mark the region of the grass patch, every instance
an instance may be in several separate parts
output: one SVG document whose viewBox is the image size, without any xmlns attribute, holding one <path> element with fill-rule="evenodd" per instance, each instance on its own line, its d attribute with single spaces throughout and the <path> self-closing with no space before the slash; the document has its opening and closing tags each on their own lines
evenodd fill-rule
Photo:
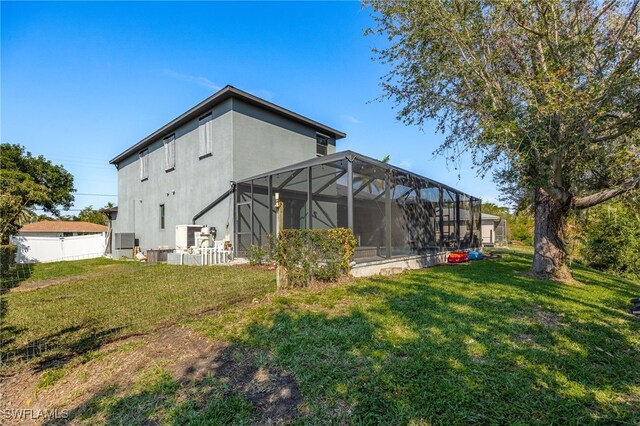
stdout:
<svg viewBox="0 0 640 426">
<path fill-rule="evenodd" d="M 68 266 L 77 262 L 60 262 L 63 272 L 48 267 L 38 272 L 40 265 L 36 266 L 33 277 L 59 277 L 85 270 L 86 277 L 25 292 L 13 292 L 2 295 L 1 353 L 2 367 L 5 371 L 24 361 L 37 364 L 41 368 L 55 367 L 117 338 L 127 335 L 149 332 L 155 328 L 209 310 L 218 310 L 242 300 L 261 296 L 275 288 L 275 272 L 261 269 L 218 266 L 203 268 L 167 265 L 142 265 L 136 262 L 93 261 L 80 261 L 76 266 Z"/>
<path fill-rule="evenodd" d="M 184 425 L 236 425 L 251 424 L 252 414 L 252 407 L 236 394 L 230 391 L 225 385 L 211 376 L 195 382 L 180 383 L 174 379 L 171 373 L 160 367 L 152 367 L 142 372 L 133 386 L 124 389 L 117 386 L 108 387 L 72 412 L 66 421 L 75 421 L 82 424 L 161 424 Z"/>
<path fill-rule="evenodd" d="M 376 277 L 318 291 L 293 291 L 256 306 L 228 310 L 222 315 L 187 321 L 189 325 L 216 339 L 222 338 L 265 351 L 279 367 L 294 374 L 306 400 L 300 423 L 462 424 L 542 424 L 636 422 L 640 415 L 640 390 L 635 366 L 640 365 L 640 321 L 628 313 L 630 297 L 640 294 L 640 284 L 576 267 L 576 285 L 533 280 L 524 273 L 530 268 L 531 254 L 505 252 L 502 259 L 416 271 L 392 277 Z"/>
<path fill-rule="evenodd" d="M 281 372 L 294 378 L 304 399 L 294 424 L 636 424 L 640 414 L 640 386 L 636 370 L 640 362 L 640 320 L 628 314 L 629 298 L 640 295 L 640 284 L 576 266 L 574 284 L 534 280 L 528 276 L 532 254 L 520 251 L 502 251 L 503 258 L 414 271 L 395 276 L 364 279 L 311 289 L 274 293 L 274 272 L 255 268 L 152 266 L 124 263 L 105 274 L 92 270 L 87 278 L 22 293 L 10 293 L 3 325 L 3 352 L 24 351 L 39 344 L 51 344 L 53 348 L 34 355 L 34 361 L 48 373 L 41 376 L 39 387 L 53 394 L 57 385 L 76 365 L 105 357 L 101 343 L 130 333 L 143 333 L 173 321 L 218 340 L 228 340 L 228 375 L 178 381 L 162 362 L 137 370 L 133 385 L 112 384 L 92 394 L 86 402 L 72 412 L 70 421 L 88 424 L 255 424 L 262 420 L 246 393 L 237 391 L 261 371 Z M 255 354 L 250 366 L 233 385 L 244 354 Z M 123 356 L 134 355 L 140 348 L 131 343 L 122 344 Z M 99 362 L 117 363 L 117 350 Z M 271 388 L 274 381 L 250 383 Z M 256 297 L 260 303 L 234 303 Z M 195 315 L 210 308 L 216 312 Z M 191 339 L 177 345 L 183 349 Z"/>
<path fill-rule="evenodd" d="M 29 265 L 31 268 L 30 277 L 24 282 L 32 282 L 59 278 L 63 278 L 101 272 L 101 269 L 108 268 L 115 266 L 123 266 L 125 262 L 100 257 L 100 258 L 89 259 L 77 261 L 67 261 L 33 264 Z M 142 265 L 137 262 L 127 262 L 126 268 L 134 268 Z"/>
<path fill-rule="evenodd" d="M 36 385 L 36 390 L 41 390 L 50 387 L 60 380 L 65 374 L 65 367 L 59 368 L 54 368 L 46 370 L 41 374 L 40 382 Z"/>
</svg>

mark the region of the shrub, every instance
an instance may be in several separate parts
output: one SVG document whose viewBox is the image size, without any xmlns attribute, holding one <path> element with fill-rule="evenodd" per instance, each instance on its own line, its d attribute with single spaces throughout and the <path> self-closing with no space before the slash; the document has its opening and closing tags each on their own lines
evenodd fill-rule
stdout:
<svg viewBox="0 0 640 426">
<path fill-rule="evenodd" d="M 321 264 L 315 269 L 314 273 L 314 277 L 319 280 L 327 282 L 336 281 L 340 276 L 342 271 L 337 263 L 328 263 L 326 264 Z"/>
<path fill-rule="evenodd" d="M 526 245 L 533 245 L 534 233 L 534 218 L 527 212 L 520 212 L 514 215 L 512 222 L 507 225 L 510 226 L 511 240 L 519 241 Z"/>
<path fill-rule="evenodd" d="M 4 278 L 8 277 L 10 269 L 15 264 L 15 260 L 17 252 L 17 247 L 14 245 L 0 245 L 0 277 Z"/>
<path fill-rule="evenodd" d="M 591 267 L 633 279 L 640 277 L 640 214 L 631 207 L 619 202 L 613 202 L 592 208 L 588 213 L 587 217 L 581 225 L 582 241 L 582 246 L 579 251 L 580 260 Z"/>
<path fill-rule="evenodd" d="M 268 251 L 264 248 L 254 245 L 252 245 L 249 249 L 247 256 L 250 265 L 263 265 L 266 260 L 268 255 Z"/>
<path fill-rule="evenodd" d="M 284 269 L 287 286 L 306 286 L 314 279 L 325 281 L 334 281 L 343 273 L 349 273 L 351 259 L 355 251 L 356 241 L 351 229 L 334 228 L 325 230 L 308 230 L 288 229 L 281 231 L 279 238 L 271 238 L 272 256 L 276 263 Z"/>
</svg>

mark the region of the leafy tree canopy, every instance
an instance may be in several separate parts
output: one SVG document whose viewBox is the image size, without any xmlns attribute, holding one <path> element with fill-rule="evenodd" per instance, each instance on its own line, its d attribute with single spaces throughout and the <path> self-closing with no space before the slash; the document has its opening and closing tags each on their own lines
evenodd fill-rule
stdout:
<svg viewBox="0 0 640 426">
<path fill-rule="evenodd" d="M 92 205 L 89 205 L 81 210 L 78 215 L 74 215 L 70 216 L 64 218 L 65 220 L 89 222 L 107 226 L 109 222 L 108 218 L 101 210 L 97 210 L 92 207 Z M 113 207 L 113 203 L 109 203 L 103 208 L 108 208 Z"/>
<path fill-rule="evenodd" d="M 14 235 L 24 222 L 25 223 L 35 207 L 39 207 L 47 212 L 59 217 L 60 209 L 69 209 L 74 201 L 73 176 L 60 165 L 55 165 L 42 156 L 35 157 L 23 147 L 19 145 L 5 143 L 0 145 L 0 239 L 3 244 L 7 243 L 10 235 Z"/>
<path fill-rule="evenodd" d="M 401 106 L 397 117 L 408 124 L 422 125 L 428 120 L 437 120 L 438 128 L 448 135 L 438 151 L 454 158 L 464 151 L 471 151 L 476 166 L 483 173 L 500 164 L 496 179 L 520 206 L 525 199 L 534 206 L 536 235 L 533 271 L 538 277 L 562 279 L 571 276 L 564 262 L 563 227 L 569 211 L 593 206 L 640 186 L 640 19 L 638 2 L 583 0 L 513 1 L 481 0 L 475 1 L 371 1 L 377 26 L 368 33 L 387 36 L 389 46 L 375 50 L 378 60 L 390 66 L 390 72 L 382 79 L 383 94 Z"/>
<path fill-rule="evenodd" d="M 510 216 L 509 208 L 504 206 L 499 206 L 494 203 L 487 202 L 483 202 L 481 208 L 483 213 L 495 215 L 504 218 L 506 218 Z"/>
</svg>

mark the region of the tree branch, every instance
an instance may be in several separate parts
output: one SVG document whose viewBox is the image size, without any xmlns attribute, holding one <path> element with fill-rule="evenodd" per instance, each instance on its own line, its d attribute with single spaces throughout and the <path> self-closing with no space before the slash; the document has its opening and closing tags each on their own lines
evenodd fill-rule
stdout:
<svg viewBox="0 0 640 426">
<path fill-rule="evenodd" d="M 608 189 L 583 197 L 573 198 L 572 207 L 576 209 L 582 209 L 592 207 L 627 192 L 640 189 L 640 177 L 635 177 L 637 178 L 630 179 L 618 185 Z"/>
</svg>

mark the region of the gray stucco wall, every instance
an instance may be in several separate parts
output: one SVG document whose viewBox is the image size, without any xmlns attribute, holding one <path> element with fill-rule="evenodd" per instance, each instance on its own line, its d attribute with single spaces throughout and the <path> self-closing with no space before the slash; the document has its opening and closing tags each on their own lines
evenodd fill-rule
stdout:
<svg viewBox="0 0 640 426">
<path fill-rule="evenodd" d="M 113 224 L 113 233 L 133 232 L 143 251 L 164 246 L 175 248 L 175 226 L 182 224 L 191 224 L 194 216 L 230 188 L 230 182 L 262 173 L 316 156 L 315 130 L 234 99 L 229 99 L 213 108 L 213 155 L 202 159 L 198 158 L 198 119 L 194 120 L 175 131 L 175 170 L 165 172 L 163 137 L 148 147 L 148 180 L 140 181 L 140 160 L 136 154 L 119 163 L 118 180 L 118 215 Z M 234 234 L 233 194 L 197 220 L 197 224 L 213 226 L 217 229 L 217 240 L 223 239 L 226 234 L 233 240 Z M 160 204 L 165 204 L 165 229 L 160 229 Z M 131 256 L 131 250 L 116 250 L 114 244 L 113 257 Z M 330 139 L 328 153 L 335 152 L 335 140 Z"/>
<path fill-rule="evenodd" d="M 234 148 L 234 180 L 240 180 L 316 157 L 316 134 L 315 130 L 238 100 L 234 99 L 233 104 Z M 336 149 L 335 139 L 329 139 L 328 154 L 334 153 Z"/>
<path fill-rule="evenodd" d="M 143 250 L 164 246 L 175 247 L 175 225 L 192 223 L 193 216 L 221 194 L 229 189 L 232 172 L 232 116 L 230 112 L 231 102 L 227 101 L 213 109 L 213 155 L 199 160 L 198 120 L 194 120 L 175 131 L 175 167 L 173 171 L 165 172 L 165 162 L 163 140 L 158 140 L 148 147 L 148 180 L 140 181 L 140 161 L 137 154 L 120 163 L 118 174 L 118 216 L 114 224 L 114 233 L 134 232 Z M 214 226 L 224 233 L 227 217 L 220 211 L 212 211 L 200 219 L 199 223 Z M 160 204 L 165 204 L 165 230 L 160 229 Z M 130 256 L 131 250 L 118 251 L 114 249 L 114 257 Z"/>
</svg>

